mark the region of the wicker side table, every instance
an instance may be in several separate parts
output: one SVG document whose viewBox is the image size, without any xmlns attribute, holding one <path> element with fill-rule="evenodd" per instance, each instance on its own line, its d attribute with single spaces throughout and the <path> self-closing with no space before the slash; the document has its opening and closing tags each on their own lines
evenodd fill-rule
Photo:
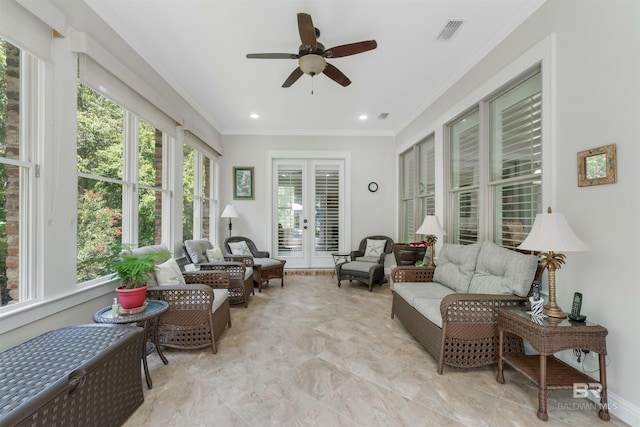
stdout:
<svg viewBox="0 0 640 427">
<path fill-rule="evenodd" d="M 537 413 L 538 418 L 544 421 L 548 420 L 547 407 L 547 395 L 550 390 L 573 389 L 575 383 L 587 384 L 589 389 L 600 390 L 600 408 L 598 415 L 603 420 L 608 421 L 610 417 L 608 410 L 606 378 L 606 342 L 607 328 L 588 322 L 580 323 L 564 319 L 543 318 L 539 323 L 532 321 L 530 315 L 522 308 L 502 308 L 498 310 L 499 353 L 497 382 L 504 384 L 503 368 L 505 362 L 534 382 L 539 388 L 538 398 L 539 406 Z M 600 373 L 599 384 L 592 378 L 554 357 L 553 353 L 574 348 L 579 348 L 599 353 L 599 369 Z M 515 335 L 527 341 L 540 355 L 528 355 L 513 353 L 507 354 L 504 350 L 505 334 Z"/>
</svg>

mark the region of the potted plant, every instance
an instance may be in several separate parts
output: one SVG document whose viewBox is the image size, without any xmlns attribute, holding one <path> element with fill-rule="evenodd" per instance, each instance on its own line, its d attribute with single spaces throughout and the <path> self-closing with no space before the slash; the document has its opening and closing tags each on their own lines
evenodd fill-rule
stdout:
<svg viewBox="0 0 640 427">
<path fill-rule="evenodd" d="M 126 249 L 116 254 L 110 265 L 111 270 L 115 273 L 120 280 L 121 284 L 116 290 L 120 304 L 124 309 L 130 309 L 140 307 L 144 304 L 150 276 L 154 274 L 154 268 L 156 264 L 156 260 L 165 257 L 172 255 L 168 252 L 153 252 L 141 254 L 134 254 L 130 250 Z"/>
</svg>

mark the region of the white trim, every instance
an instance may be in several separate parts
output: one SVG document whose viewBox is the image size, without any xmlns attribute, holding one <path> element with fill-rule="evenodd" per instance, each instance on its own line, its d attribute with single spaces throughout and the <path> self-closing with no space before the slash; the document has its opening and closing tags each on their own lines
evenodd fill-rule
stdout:
<svg viewBox="0 0 640 427">
<path fill-rule="evenodd" d="M 270 247 L 269 250 L 274 253 L 272 246 L 273 242 L 273 235 L 271 226 L 273 219 L 273 204 L 272 189 L 274 184 L 273 179 L 273 163 L 274 159 L 311 159 L 315 160 L 322 159 L 338 159 L 344 161 L 344 200 L 347 201 L 351 200 L 351 152 L 323 151 L 319 151 L 313 150 L 309 151 L 299 150 L 285 150 L 281 151 L 267 151 L 266 166 L 268 180 L 267 185 L 269 189 L 267 196 L 267 224 L 269 224 L 267 232 L 267 241 Z M 349 245 L 351 241 L 351 203 L 344 202 L 344 240 L 345 244 Z"/>
<path fill-rule="evenodd" d="M 16 0 L 16 2 L 26 9 L 39 19 L 58 33 L 64 36 L 66 27 L 66 18 L 62 12 L 55 7 L 47 0 Z"/>
</svg>

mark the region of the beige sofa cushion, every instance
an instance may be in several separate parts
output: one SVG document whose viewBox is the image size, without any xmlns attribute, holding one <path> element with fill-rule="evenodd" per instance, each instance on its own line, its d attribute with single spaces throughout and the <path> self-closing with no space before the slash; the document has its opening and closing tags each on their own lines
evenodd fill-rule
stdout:
<svg viewBox="0 0 640 427">
<path fill-rule="evenodd" d="M 527 255 L 503 248 L 491 242 L 484 242 L 478 256 L 476 267 L 469 289 L 470 293 L 515 295 L 523 297 L 527 296 L 536 273 L 538 261 L 537 257 L 533 255 Z"/>
<path fill-rule="evenodd" d="M 401 282 L 395 284 L 395 289 L 393 290 L 409 304 L 413 307 L 415 299 L 420 298 L 426 298 L 442 300 L 447 295 L 455 293 L 452 289 L 448 288 L 437 283 L 429 282 Z"/>
<path fill-rule="evenodd" d="M 478 243 L 469 245 L 449 244 L 444 244 L 437 259 L 436 263 L 437 267 L 434 273 L 433 281 L 441 284 L 459 293 L 467 293 L 476 267 L 476 263 L 482 244 Z"/>
<path fill-rule="evenodd" d="M 442 299 L 422 298 L 416 298 L 413 307 L 421 314 L 430 321 L 442 329 L 442 315 L 440 309 Z"/>
</svg>

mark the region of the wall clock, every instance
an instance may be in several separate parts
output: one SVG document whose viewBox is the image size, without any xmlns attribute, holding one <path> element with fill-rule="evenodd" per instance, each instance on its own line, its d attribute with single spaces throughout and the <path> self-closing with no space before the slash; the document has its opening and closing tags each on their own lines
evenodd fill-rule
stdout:
<svg viewBox="0 0 640 427">
<path fill-rule="evenodd" d="M 368 185 L 368 190 L 371 192 L 376 192 L 378 189 L 378 184 L 375 182 L 370 182 Z"/>
</svg>

